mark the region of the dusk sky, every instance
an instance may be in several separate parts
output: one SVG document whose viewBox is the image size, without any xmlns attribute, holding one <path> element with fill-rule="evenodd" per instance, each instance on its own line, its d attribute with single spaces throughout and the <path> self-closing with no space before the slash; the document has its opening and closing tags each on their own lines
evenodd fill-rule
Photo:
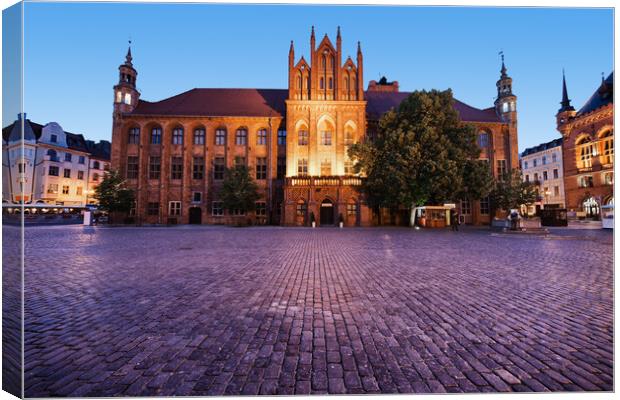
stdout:
<svg viewBox="0 0 620 400">
<path fill-rule="evenodd" d="M 55 120 L 66 130 L 97 140 L 111 138 L 113 87 L 118 81 L 118 65 L 124 61 L 128 38 L 132 39 L 133 63 L 138 72 L 137 84 L 142 99 L 156 101 L 199 87 L 287 88 L 287 59 L 290 40 L 294 40 L 297 60 L 302 54 L 308 58 L 310 26 L 315 25 L 317 44 L 326 32 L 334 41 L 337 27 L 341 26 L 344 52 L 354 57 L 359 39 L 364 55 L 364 84 L 383 75 L 399 82 L 402 91 L 421 89 L 452 89 L 456 98 L 474 107 L 485 108 L 493 106 L 500 67 L 499 51 L 503 49 L 509 74 L 513 79 L 513 91 L 518 96 L 519 150 L 560 137 L 555 128 L 555 117 L 561 98 L 562 67 L 566 70 L 569 95 L 576 109 L 580 108 L 600 83 L 602 71 L 607 76 L 613 68 L 613 11 L 609 9 L 413 7 L 344 6 L 247 6 L 195 4 L 151 4 L 95 3 L 88 4 L 26 3 L 25 11 L 25 110 L 31 120 L 43 124 Z M 3 127 L 12 122 L 17 116 L 4 112 Z"/>
</svg>

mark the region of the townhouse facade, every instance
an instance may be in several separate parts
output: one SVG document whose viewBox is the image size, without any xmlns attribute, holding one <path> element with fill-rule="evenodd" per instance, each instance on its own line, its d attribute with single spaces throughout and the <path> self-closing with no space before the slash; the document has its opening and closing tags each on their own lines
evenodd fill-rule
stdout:
<svg viewBox="0 0 620 400">
<path fill-rule="evenodd" d="M 537 202 L 527 207 L 527 215 L 537 215 L 541 209 L 550 208 L 565 208 L 564 184 L 563 169 L 562 146 L 562 140 L 561 138 L 524 150 L 521 154 L 521 165 L 524 181 L 533 183 L 537 186 L 538 194 Z"/>
</svg>

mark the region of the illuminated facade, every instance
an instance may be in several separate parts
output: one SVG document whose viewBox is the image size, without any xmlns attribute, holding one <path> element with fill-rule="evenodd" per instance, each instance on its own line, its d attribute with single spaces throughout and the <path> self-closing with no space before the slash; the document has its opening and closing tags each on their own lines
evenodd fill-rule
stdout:
<svg viewBox="0 0 620 400">
<path fill-rule="evenodd" d="M 114 90 L 112 165 L 120 171 L 137 193 L 136 216 L 141 223 L 233 223 L 241 218 L 257 223 L 271 223 L 289 225 L 309 225 L 313 218 L 317 225 L 335 225 L 342 218 L 345 226 L 367 226 L 377 223 L 377 216 L 365 205 L 363 197 L 356 190 L 362 178 L 353 174 L 351 161 L 347 157 L 348 146 L 371 137 L 382 114 L 400 104 L 410 93 L 398 91 L 398 82 L 374 81 L 364 90 L 362 49 L 358 42 L 356 58 L 343 59 L 341 34 L 339 28 L 334 46 L 326 34 L 318 44 L 312 28 L 309 60 L 296 57 L 292 41 L 288 59 L 288 89 L 194 89 L 157 102 L 142 101 L 136 87 L 137 72 L 133 65 L 131 51 L 127 52 L 126 61 L 119 68 L 119 81 Z M 463 121 L 477 126 L 482 158 L 487 160 L 494 174 L 498 175 L 518 167 L 516 97 L 512 92 L 512 81 L 502 63 L 501 77 L 497 82 L 497 100 L 491 108 L 478 109 L 456 101 L 454 106 Z M 217 196 L 226 169 L 240 163 L 248 166 L 260 189 L 261 198 L 256 205 L 256 211 L 248 215 L 225 211 Z M 490 223 L 490 208 L 488 200 L 458 203 L 467 223 Z"/>
<path fill-rule="evenodd" d="M 563 78 L 563 91 L 561 107 L 556 116 L 558 129 L 563 137 L 563 151 L 564 183 L 567 209 L 578 217 L 598 219 L 601 213 L 600 206 L 614 203 L 613 195 L 614 137 L 613 104 L 613 71 L 607 78 L 602 80 L 601 84 L 578 112 L 571 105 L 567 93 L 566 80 Z"/>
</svg>

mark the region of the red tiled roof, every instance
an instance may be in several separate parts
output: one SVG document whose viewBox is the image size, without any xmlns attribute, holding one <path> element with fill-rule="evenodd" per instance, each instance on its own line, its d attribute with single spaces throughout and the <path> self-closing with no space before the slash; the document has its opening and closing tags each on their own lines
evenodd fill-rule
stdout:
<svg viewBox="0 0 620 400">
<path fill-rule="evenodd" d="M 248 116 L 265 117 L 286 116 L 285 101 L 288 96 L 288 89 L 223 89 L 197 88 L 157 102 L 139 101 L 138 105 L 132 114 L 137 115 L 212 116 L 224 116 L 237 117 Z M 367 114 L 369 119 L 378 119 L 384 113 L 392 108 L 396 108 L 411 92 L 365 92 L 365 98 L 367 105 Z M 493 107 L 482 110 L 470 106 L 455 99 L 455 108 L 459 113 L 462 120 L 469 122 L 501 122 Z"/>
<path fill-rule="evenodd" d="M 379 119 L 381 115 L 393 108 L 396 109 L 412 92 L 374 92 L 370 91 L 365 93 L 367 104 L 367 117 L 370 119 Z M 454 107 L 459 114 L 462 121 L 471 122 L 502 122 L 497 115 L 494 107 L 481 110 L 468 105 L 455 99 Z"/>
<path fill-rule="evenodd" d="M 150 102 L 141 100 L 131 114 L 152 115 L 201 116 L 245 116 L 266 117 L 285 116 L 285 101 L 288 96 L 288 90 L 278 89 L 207 89 L 197 88 L 157 102 Z"/>
</svg>

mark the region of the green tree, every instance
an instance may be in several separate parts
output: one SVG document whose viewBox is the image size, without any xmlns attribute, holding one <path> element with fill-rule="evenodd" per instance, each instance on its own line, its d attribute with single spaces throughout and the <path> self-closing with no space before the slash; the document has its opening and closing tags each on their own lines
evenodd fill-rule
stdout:
<svg viewBox="0 0 620 400">
<path fill-rule="evenodd" d="M 481 152 L 476 142 L 476 132 L 473 126 L 461 123 L 455 108 L 451 90 L 442 91 L 415 91 L 401 103 L 398 110 L 387 112 L 380 120 L 375 141 L 352 145 L 348 154 L 355 162 L 356 172 L 362 172 L 366 177 L 361 188 L 370 206 L 375 208 L 384 207 L 392 209 L 407 207 L 413 212 L 414 207 L 429 204 L 438 204 L 463 198 L 477 199 L 488 195 L 492 186 L 492 181 L 487 165 L 476 160 Z"/>
<path fill-rule="evenodd" d="M 135 198 L 134 191 L 131 189 L 127 188 L 126 183 L 117 170 L 111 170 L 105 174 L 103 179 L 95 189 L 94 197 L 99 203 L 98 208 L 105 211 L 109 212 L 111 216 L 118 213 L 127 213 L 134 205 Z"/>
<path fill-rule="evenodd" d="M 505 175 L 500 179 L 496 180 L 495 184 L 490 196 L 491 200 L 495 207 L 508 211 L 508 210 L 518 208 L 522 205 L 530 205 L 536 201 L 538 194 L 536 189 L 536 185 L 531 182 L 523 182 L 521 170 L 515 169 Z"/>
<path fill-rule="evenodd" d="M 223 203 L 224 208 L 230 211 L 234 210 L 238 210 L 244 213 L 249 211 L 254 210 L 256 201 L 260 198 L 258 191 L 258 186 L 249 173 L 249 169 L 245 166 L 236 166 L 233 168 L 227 169 L 223 183 L 218 196 Z"/>
</svg>

